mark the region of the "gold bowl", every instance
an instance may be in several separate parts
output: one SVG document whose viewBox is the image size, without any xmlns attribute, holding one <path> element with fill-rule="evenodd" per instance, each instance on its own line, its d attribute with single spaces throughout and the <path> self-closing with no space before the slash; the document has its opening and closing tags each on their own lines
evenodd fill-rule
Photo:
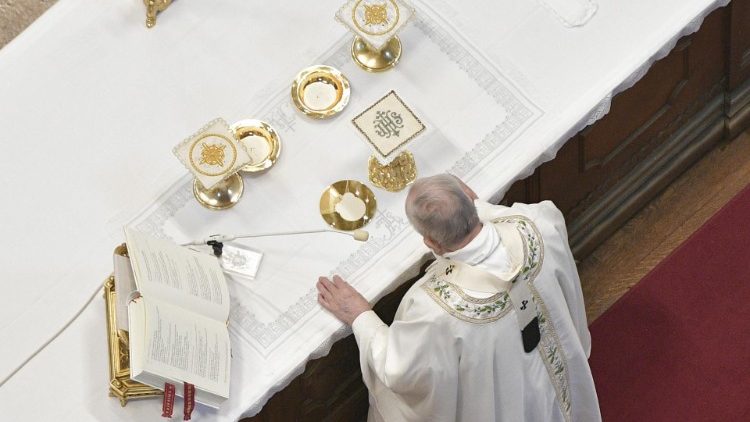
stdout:
<svg viewBox="0 0 750 422">
<path fill-rule="evenodd" d="M 245 146 L 253 161 L 240 169 L 241 171 L 253 173 L 267 170 L 275 164 L 281 152 L 281 143 L 280 138 L 275 130 L 267 123 L 261 120 L 249 119 L 245 119 L 234 123 L 231 127 L 235 138 Z M 264 139 L 266 144 L 258 144 L 258 138 L 249 138 L 256 137 L 262 138 L 261 143 Z"/>
<path fill-rule="evenodd" d="M 348 103 L 350 95 L 350 84 L 346 77 L 338 70 L 332 67 L 323 65 L 316 65 L 304 69 L 298 73 L 291 87 L 291 96 L 295 106 L 306 115 L 313 118 L 322 119 L 329 118 L 342 111 Z"/>
<path fill-rule="evenodd" d="M 328 225 L 336 229 L 346 231 L 359 229 L 367 224 L 374 216 L 377 206 L 374 193 L 365 185 L 355 180 L 342 180 L 334 183 L 326 188 L 323 192 L 320 199 L 320 212 L 322 217 Z M 346 203 L 354 203 L 348 210 L 342 207 Z M 350 209 L 355 208 L 355 215 L 350 215 Z M 356 210 L 359 207 L 363 208 Z"/>
</svg>

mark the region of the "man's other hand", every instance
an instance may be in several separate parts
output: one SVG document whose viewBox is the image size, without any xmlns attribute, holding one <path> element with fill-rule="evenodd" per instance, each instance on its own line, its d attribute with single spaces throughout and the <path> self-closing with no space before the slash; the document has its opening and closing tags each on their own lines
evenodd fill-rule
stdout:
<svg viewBox="0 0 750 422">
<path fill-rule="evenodd" d="M 336 317 L 348 325 L 352 325 L 353 321 L 362 313 L 372 309 L 370 305 L 365 298 L 343 279 L 335 274 L 332 281 L 326 277 L 319 277 L 317 285 L 318 293 L 318 301 L 322 306 Z"/>
</svg>

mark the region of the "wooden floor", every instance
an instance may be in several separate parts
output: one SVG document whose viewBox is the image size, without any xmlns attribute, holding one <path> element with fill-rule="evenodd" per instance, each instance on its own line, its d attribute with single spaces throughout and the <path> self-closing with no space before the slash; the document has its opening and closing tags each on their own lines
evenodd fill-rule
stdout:
<svg viewBox="0 0 750 422">
<path fill-rule="evenodd" d="M 589 323 L 600 315 L 657 264 L 668 255 L 744 187 L 750 183 L 750 130 L 730 142 L 725 142 L 710 152 L 674 182 L 663 192 L 582 262 L 578 266 L 583 288 Z"/>
</svg>

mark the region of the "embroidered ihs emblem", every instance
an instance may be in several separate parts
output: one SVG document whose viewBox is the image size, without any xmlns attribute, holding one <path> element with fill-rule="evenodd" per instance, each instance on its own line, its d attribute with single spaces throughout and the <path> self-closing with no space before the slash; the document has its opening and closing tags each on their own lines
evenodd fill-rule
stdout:
<svg viewBox="0 0 750 422">
<path fill-rule="evenodd" d="M 378 136 L 389 138 L 393 136 L 399 137 L 400 131 L 404 126 L 402 116 L 398 113 L 388 110 L 384 111 L 378 111 L 373 123 L 375 132 Z"/>
<path fill-rule="evenodd" d="M 365 19 L 365 24 L 384 25 L 388 23 L 387 13 L 387 9 L 386 4 L 381 4 L 379 5 L 364 5 L 365 11 L 364 17 Z"/>
<path fill-rule="evenodd" d="M 205 143 L 201 143 L 201 155 L 200 164 L 205 164 L 218 166 L 222 167 L 224 166 L 225 152 L 226 145 L 212 145 Z"/>
</svg>

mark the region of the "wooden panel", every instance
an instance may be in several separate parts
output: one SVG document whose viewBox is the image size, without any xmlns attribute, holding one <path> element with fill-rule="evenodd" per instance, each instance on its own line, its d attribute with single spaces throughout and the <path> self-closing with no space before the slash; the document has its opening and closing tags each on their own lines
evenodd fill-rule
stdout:
<svg viewBox="0 0 750 422">
<path fill-rule="evenodd" d="M 706 18 L 701 32 L 681 39 L 669 55 L 653 65 L 649 72 L 632 88 L 618 95 L 613 99 L 610 113 L 594 125 L 581 132 L 563 147 L 555 160 L 542 165 L 539 169 L 541 199 L 553 199 L 570 220 L 577 218 L 617 182 L 670 136 L 678 130 L 682 124 L 722 91 L 725 59 L 723 55 L 725 9 Z"/>
<path fill-rule="evenodd" d="M 733 90 L 739 87 L 750 78 L 750 0 L 733 0 L 729 6 L 731 11 L 729 33 L 730 40 L 729 53 L 729 89 Z"/>
<path fill-rule="evenodd" d="M 734 0 L 730 6 L 731 13 L 728 33 L 730 44 L 728 49 L 729 59 L 728 65 L 729 87 L 726 104 L 726 113 L 728 118 L 726 126 L 727 136 L 732 137 L 737 135 L 750 125 L 750 0 Z"/>
</svg>

